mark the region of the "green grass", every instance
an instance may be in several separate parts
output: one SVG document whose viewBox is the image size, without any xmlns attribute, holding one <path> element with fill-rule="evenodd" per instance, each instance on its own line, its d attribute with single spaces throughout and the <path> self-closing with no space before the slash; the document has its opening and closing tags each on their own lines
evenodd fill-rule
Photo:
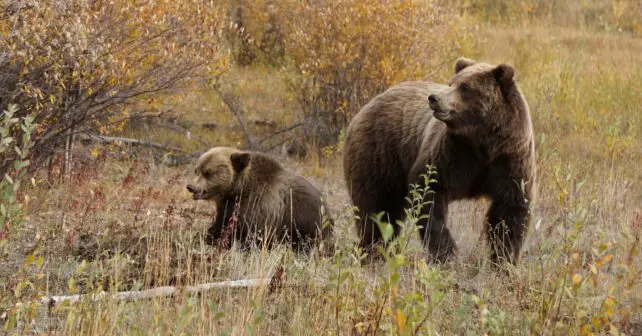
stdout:
<svg viewBox="0 0 642 336">
<path fill-rule="evenodd" d="M 50 186 L 43 182 L 31 191 L 28 229 L 9 261 L 0 261 L 0 270 L 10 286 L 19 280 L 20 253 L 33 247 L 37 234 L 47 276 L 35 283 L 38 288 L 47 288 L 51 294 L 152 287 L 175 282 L 186 284 L 269 276 L 280 264 L 285 270 L 285 288 L 270 294 L 267 288 L 216 290 L 200 296 L 121 302 L 82 303 L 57 309 L 46 315 L 43 307 L 34 324 L 22 328 L 57 334 L 215 334 L 304 335 L 366 333 L 378 328 L 380 334 L 411 334 L 419 324 L 421 334 L 448 335 L 605 334 L 618 329 L 631 335 L 642 332 L 642 300 L 640 242 L 642 219 L 642 171 L 639 167 L 642 153 L 642 67 L 642 40 L 625 34 L 581 31 L 569 28 L 531 26 L 518 28 L 481 26 L 473 33 L 477 43 L 464 55 L 492 63 L 505 62 L 516 66 L 520 85 L 529 102 L 537 138 L 537 161 L 539 168 L 539 194 L 522 261 L 508 278 L 497 274 L 486 264 L 486 247 L 481 236 L 485 202 L 461 202 L 451 209 L 450 224 L 460 250 L 454 263 L 442 266 L 427 264 L 420 243 L 413 237 L 408 251 L 393 259 L 360 265 L 355 251 L 348 196 L 343 184 L 340 151 L 304 161 L 283 160 L 288 167 L 310 178 L 325 194 L 335 221 L 338 251 L 334 257 L 298 256 L 285 248 L 269 251 L 217 251 L 201 241 L 214 209 L 208 203 L 191 201 L 185 187 L 192 169 L 188 167 L 173 168 L 109 159 L 91 162 L 73 182 Z M 281 128 L 296 119 L 298 107 L 283 84 L 283 73 L 258 67 L 232 71 L 229 76 L 248 111 L 247 119 L 260 118 L 275 120 Z M 180 105 L 185 119 L 197 124 L 216 122 L 220 129 L 193 131 L 215 145 L 238 145 L 241 140 L 232 116 L 213 93 L 195 92 Z M 153 129 L 146 135 L 159 142 L 176 144 L 194 151 L 204 147 L 181 135 Z M 446 81 L 453 69 L 442 68 L 436 78 Z"/>
</svg>

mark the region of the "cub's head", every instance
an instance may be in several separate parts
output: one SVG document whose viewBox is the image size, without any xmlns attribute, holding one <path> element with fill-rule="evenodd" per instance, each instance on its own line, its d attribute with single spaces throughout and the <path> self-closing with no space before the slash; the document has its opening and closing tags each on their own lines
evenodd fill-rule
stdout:
<svg viewBox="0 0 642 336">
<path fill-rule="evenodd" d="M 442 91 L 429 96 L 429 104 L 434 113 L 435 118 L 444 122 L 451 131 L 465 133 L 473 129 L 478 129 L 481 125 L 484 129 L 491 130 L 499 125 L 513 124 L 513 119 L 519 118 L 527 108 L 514 80 L 514 70 L 511 66 L 503 64 L 496 66 L 463 58 L 458 58 L 455 65 L 455 74 L 448 83 L 449 86 Z"/>
<path fill-rule="evenodd" d="M 219 200 L 233 191 L 238 176 L 250 164 L 250 153 L 239 151 L 238 149 L 225 147 L 214 147 L 199 157 L 195 170 L 195 180 L 187 185 L 187 189 L 193 194 L 193 198 L 197 200 Z"/>
</svg>

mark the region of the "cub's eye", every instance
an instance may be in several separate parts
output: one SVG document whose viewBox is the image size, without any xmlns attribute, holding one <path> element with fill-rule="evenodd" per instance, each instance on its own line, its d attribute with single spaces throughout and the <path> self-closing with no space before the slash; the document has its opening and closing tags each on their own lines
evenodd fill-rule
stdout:
<svg viewBox="0 0 642 336">
<path fill-rule="evenodd" d="M 204 176 L 207 180 L 208 179 L 212 176 L 212 172 L 208 170 L 209 171 L 204 171 L 203 174 L 203 178 Z"/>
</svg>

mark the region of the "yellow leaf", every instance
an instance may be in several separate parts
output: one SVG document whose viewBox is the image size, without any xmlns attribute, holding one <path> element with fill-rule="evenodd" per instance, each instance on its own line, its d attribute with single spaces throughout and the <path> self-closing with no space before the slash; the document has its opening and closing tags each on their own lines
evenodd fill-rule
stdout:
<svg viewBox="0 0 642 336">
<path fill-rule="evenodd" d="M 404 314 L 400 309 L 397 309 L 394 318 L 395 322 L 397 326 L 400 330 L 403 330 L 405 326 L 407 319 L 407 318 Z"/>
<path fill-rule="evenodd" d="M 610 262 L 611 262 L 614 257 L 613 254 L 609 254 L 605 256 L 596 261 L 596 265 L 598 268 Z"/>
<path fill-rule="evenodd" d="M 31 254 L 27 256 L 24 263 L 25 266 L 29 266 L 33 264 L 35 260 L 35 256 L 32 254 Z"/>
<path fill-rule="evenodd" d="M 602 327 L 602 322 L 600 318 L 598 317 L 593 317 L 592 320 L 592 324 L 595 329 L 601 329 Z"/>
<path fill-rule="evenodd" d="M 614 306 L 616 302 L 613 296 L 609 295 L 605 300 L 604 305 L 608 307 L 610 307 Z"/>
<path fill-rule="evenodd" d="M 609 243 L 602 243 L 599 245 L 599 249 L 601 253 L 602 252 L 609 248 L 611 244 Z"/>
<path fill-rule="evenodd" d="M 582 278 L 579 274 L 574 274 L 572 277 L 572 282 L 573 286 L 579 286 L 581 283 L 583 279 Z"/>
<path fill-rule="evenodd" d="M 91 155 L 95 158 L 98 157 L 99 153 L 99 151 L 97 147 L 93 147 L 91 151 Z"/>
</svg>

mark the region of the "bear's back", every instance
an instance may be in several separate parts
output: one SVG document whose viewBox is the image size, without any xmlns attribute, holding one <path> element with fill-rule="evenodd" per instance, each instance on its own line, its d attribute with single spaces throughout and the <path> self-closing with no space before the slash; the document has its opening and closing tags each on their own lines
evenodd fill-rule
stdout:
<svg viewBox="0 0 642 336">
<path fill-rule="evenodd" d="M 292 235 L 292 231 L 296 231 L 306 236 L 315 236 L 320 229 L 321 223 L 320 209 L 323 204 L 320 191 L 305 178 L 286 169 L 275 159 L 262 153 L 254 152 L 243 183 L 243 197 L 242 202 L 245 206 L 244 219 L 248 224 L 263 230 L 273 230 L 274 235 L 281 236 L 285 234 Z"/>
<path fill-rule="evenodd" d="M 387 166 L 391 169 L 407 171 L 411 168 L 418 154 L 425 132 L 441 132 L 444 125 L 432 117 L 433 113 L 428 104 L 428 98 L 431 94 L 444 90 L 448 86 L 425 81 L 410 81 L 397 84 L 374 98 L 364 106 L 353 118 L 348 127 L 346 146 L 344 150 L 344 164 L 348 166 L 355 164 L 361 166 L 363 162 L 369 162 L 373 164 Z"/>
</svg>

